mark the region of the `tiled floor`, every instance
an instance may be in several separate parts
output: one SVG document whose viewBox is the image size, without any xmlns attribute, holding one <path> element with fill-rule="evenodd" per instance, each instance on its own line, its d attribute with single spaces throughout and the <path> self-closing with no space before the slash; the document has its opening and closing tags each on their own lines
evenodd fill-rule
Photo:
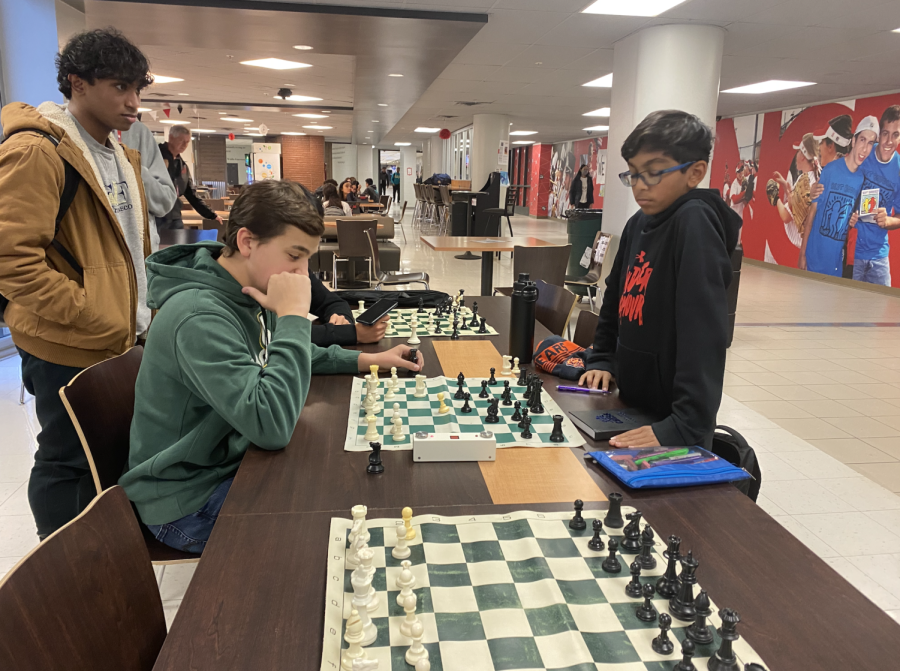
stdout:
<svg viewBox="0 0 900 671">
<path fill-rule="evenodd" d="M 900 620 L 900 496 L 892 492 L 900 492 L 900 327 L 865 327 L 858 323 L 900 323 L 900 299 L 832 285 L 745 265 L 742 275 L 735 341 L 728 355 L 725 393 L 717 420 L 742 432 L 758 453 L 764 478 L 759 504 L 792 533 L 895 619 Z M 5 430 L 0 446 L 0 577 L 37 543 L 25 494 L 37 429 L 32 402 L 18 406 L 19 371 L 17 358 L 0 360 L 0 425 Z M 394 241 L 402 246 L 403 268 L 428 271 L 434 289 L 478 294 L 480 283 L 480 262 L 455 260 L 451 253 L 436 253 L 418 242 L 406 218 L 407 244 L 399 233 Z M 167 621 L 173 619 L 196 565 L 167 567 L 161 587 Z M 517 235 L 532 235 L 556 243 L 566 243 L 565 223 L 517 217 L 512 221 Z M 495 263 L 495 286 L 511 285 L 512 264 L 508 254 Z"/>
</svg>

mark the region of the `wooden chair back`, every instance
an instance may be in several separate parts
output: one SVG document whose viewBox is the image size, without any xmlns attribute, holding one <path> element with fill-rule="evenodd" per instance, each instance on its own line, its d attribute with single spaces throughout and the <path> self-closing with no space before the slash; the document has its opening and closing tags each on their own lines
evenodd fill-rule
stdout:
<svg viewBox="0 0 900 671">
<path fill-rule="evenodd" d="M 84 448 L 98 493 L 116 485 L 126 466 L 129 452 L 131 422 L 133 417 L 135 398 L 135 385 L 142 358 L 143 347 L 135 346 L 123 354 L 96 364 L 82 371 L 58 392 L 70 416 Z"/>
<path fill-rule="evenodd" d="M 533 247 L 514 246 L 513 278 L 517 280 L 519 273 L 529 273 L 531 281 L 542 280 L 549 284 L 560 287 L 564 286 L 565 276 L 571 245 L 563 245 L 561 246 Z"/>
<path fill-rule="evenodd" d="M 365 229 L 365 235 L 367 239 L 368 249 L 367 256 L 371 256 L 374 270 L 375 277 L 380 278 L 385 274 L 381 271 L 379 251 L 377 237 L 377 230 L 373 229 Z"/>
<path fill-rule="evenodd" d="M 582 347 L 587 348 L 593 345 L 599 315 L 589 310 L 583 310 L 579 313 L 572 342 Z"/>
<path fill-rule="evenodd" d="M 382 211 L 385 211 L 389 202 L 391 197 L 386 195 L 381 195 L 379 199 Z"/>
<path fill-rule="evenodd" d="M 366 230 L 372 230 L 377 236 L 377 221 L 373 219 L 356 219 L 350 220 L 336 219 L 338 251 L 336 255 L 340 258 L 369 258 L 370 252 L 366 234 Z"/>
<path fill-rule="evenodd" d="M 404 201 L 403 205 L 402 206 L 401 215 L 398 221 L 398 222 L 402 224 L 403 218 L 405 217 L 405 213 L 407 208 L 407 202 L 409 201 Z"/>
<path fill-rule="evenodd" d="M 214 211 L 225 211 L 225 203 L 224 199 L 207 199 L 204 204 L 210 209 Z"/>
<path fill-rule="evenodd" d="M 116 485 L 93 500 L 81 514 L 38 545 L 0 581 L 0 668 L 21 671 L 45 671 L 49 669 L 89 669 L 93 671 L 151 671 L 166 637 L 166 627 L 162 604 L 153 569 L 139 527 L 124 491 Z"/>
<path fill-rule="evenodd" d="M 563 287 L 547 283 L 539 279 L 536 283 L 538 291 L 538 297 L 535 309 L 535 318 L 554 335 L 564 335 L 567 326 L 577 300 L 577 296 L 567 289 Z"/>
</svg>

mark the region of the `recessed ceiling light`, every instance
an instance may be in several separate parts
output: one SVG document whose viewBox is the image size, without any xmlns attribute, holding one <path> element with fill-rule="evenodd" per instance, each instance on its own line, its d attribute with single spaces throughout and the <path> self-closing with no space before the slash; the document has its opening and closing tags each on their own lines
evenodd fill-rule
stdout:
<svg viewBox="0 0 900 671">
<path fill-rule="evenodd" d="M 380 123 L 380 121 L 378 120 L 372 120 L 373 123 Z"/>
<path fill-rule="evenodd" d="M 388 107 L 388 104 L 380 103 L 379 102 L 378 106 L 383 107 Z"/>
<path fill-rule="evenodd" d="M 182 120 L 164 119 L 159 122 L 163 124 L 180 125 L 188 125 L 192 123 L 191 121 L 187 120 Z"/>
<path fill-rule="evenodd" d="M 536 142 L 534 141 L 515 141 L 511 144 L 518 145 L 528 145 L 533 144 Z"/>
<path fill-rule="evenodd" d="M 298 136 L 305 136 L 308 134 L 301 132 L 282 132 L 281 135 Z"/>
<path fill-rule="evenodd" d="M 402 74 L 394 73 L 387 75 L 390 77 L 401 77 L 405 76 Z"/>
<path fill-rule="evenodd" d="M 508 135 L 515 136 L 525 136 L 537 134 L 537 131 L 519 130 L 517 131 L 511 131 Z"/>
<path fill-rule="evenodd" d="M 266 58 L 247 61 L 242 61 L 240 64 L 278 70 L 285 70 L 311 67 L 311 64 L 296 62 L 275 58 Z"/>
<path fill-rule="evenodd" d="M 599 109 L 589 112 L 583 114 L 583 116 L 610 117 L 611 109 L 608 107 L 604 107 Z"/>
<path fill-rule="evenodd" d="M 221 115 L 227 115 L 231 113 L 229 112 L 219 111 L 218 114 Z"/>
<path fill-rule="evenodd" d="M 292 88 L 296 86 L 296 84 L 283 84 L 282 86 L 290 88 Z"/>
<path fill-rule="evenodd" d="M 308 50 L 312 50 L 313 48 L 312 46 L 304 45 L 294 45 L 293 48 L 297 50 L 307 51 Z"/>
<path fill-rule="evenodd" d="M 722 91 L 724 93 L 736 93 L 759 94 L 790 89 L 814 85 L 814 82 L 775 80 L 769 80 L 761 82 Z"/>
<path fill-rule="evenodd" d="M 263 137 L 265 136 L 261 133 L 255 132 L 257 133 L 251 132 L 247 132 L 242 134 L 245 135 L 253 137 Z"/>
<path fill-rule="evenodd" d="M 440 131 L 441 129 L 439 128 L 423 127 L 419 127 L 415 129 L 415 132 L 422 133 L 435 133 Z"/>
<path fill-rule="evenodd" d="M 219 120 L 225 122 L 253 122 L 252 119 L 233 117 L 224 117 Z"/>
<path fill-rule="evenodd" d="M 394 146 L 409 146 L 412 144 L 408 142 L 396 142 L 395 141 Z"/>
<path fill-rule="evenodd" d="M 151 74 L 154 80 L 154 84 L 162 84 L 176 82 L 184 81 L 184 78 L 179 78 L 160 75 Z"/>
<path fill-rule="evenodd" d="M 313 101 L 318 101 L 322 100 L 322 98 L 299 95 L 292 95 L 288 97 L 287 96 L 286 100 L 302 102 Z M 272 98 L 279 99 L 283 99 L 277 95 Z"/>
<path fill-rule="evenodd" d="M 640 2 L 630 2 L 624 3 L 617 0 L 597 0 L 584 9 L 582 13 L 630 16 L 645 16 L 649 17 L 656 16 L 682 3 L 686 0 L 640 0 Z"/>
<path fill-rule="evenodd" d="M 535 65 L 539 66 L 543 65 L 543 62 L 535 62 Z"/>
<path fill-rule="evenodd" d="M 320 111 L 324 114 L 329 114 L 332 113 L 328 110 L 322 110 Z"/>
<path fill-rule="evenodd" d="M 327 115 L 319 114 L 302 113 L 304 114 L 295 114 L 291 116 L 303 118 L 316 119 L 327 118 Z"/>
<path fill-rule="evenodd" d="M 176 94 L 179 96 L 188 96 L 191 94 L 187 93 L 181 92 Z"/>
<path fill-rule="evenodd" d="M 585 131 L 608 131 L 610 126 L 606 125 L 598 125 L 596 126 L 589 127 L 582 129 Z"/>
<path fill-rule="evenodd" d="M 307 125 L 302 127 L 305 127 L 303 128 L 321 130 L 327 129 L 331 129 L 334 128 L 330 126 L 314 125 Z"/>
<path fill-rule="evenodd" d="M 218 131 L 211 129 L 189 129 L 193 132 L 198 133 L 215 133 Z"/>
<path fill-rule="evenodd" d="M 899 28 L 892 30 L 893 31 L 891 32 L 900 33 L 900 28 Z"/>
<path fill-rule="evenodd" d="M 150 112 L 151 110 L 151 108 L 138 107 L 137 110 L 139 113 L 146 112 Z"/>
<path fill-rule="evenodd" d="M 591 87 L 600 87 L 611 88 L 613 80 L 613 74 L 612 73 L 586 83 L 582 86 Z"/>
</svg>

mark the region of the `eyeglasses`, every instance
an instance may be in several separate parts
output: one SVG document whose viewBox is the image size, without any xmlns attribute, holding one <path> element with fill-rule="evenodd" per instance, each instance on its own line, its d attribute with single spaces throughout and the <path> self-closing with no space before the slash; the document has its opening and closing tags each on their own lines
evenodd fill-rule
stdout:
<svg viewBox="0 0 900 671">
<path fill-rule="evenodd" d="M 664 175 L 683 169 L 692 165 L 697 162 L 696 160 L 677 165 L 660 171 L 647 171 L 639 173 L 632 173 L 628 171 L 623 172 L 618 175 L 621 182 L 628 187 L 632 187 L 636 185 L 639 178 L 646 186 L 654 186 L 660 183 Z"/>
</svg>

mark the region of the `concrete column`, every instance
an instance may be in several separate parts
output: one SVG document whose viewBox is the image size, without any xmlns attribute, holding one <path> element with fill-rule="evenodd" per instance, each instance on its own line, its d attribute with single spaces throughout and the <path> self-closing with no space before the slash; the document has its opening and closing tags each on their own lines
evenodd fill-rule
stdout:
<svg viewBox="0 0 900 671">
<path fill-rule="evenodd" d="M 377 164 L 377 152 L 372 145 L 357 145 L 357 169 L 355 175 L 359 181 L 361 186 L 362 191 L 365 187 L 365 179 L 369 178 L 373 180 L 373 183 L 376 189 L 378 188 L 378 178 L 379 168 Z"/>
<path fill-rule="evenodd" d="M 432 175 L 434 171 L 431 171 L 431 142 L 429 137 L 428 139 L 424 140 L 422 146 L 422 177 L 423 181 Z"/>
<path fill-rule="evenodd" d="M 489 114 L 475 114 L 473 120 L 473 133 L 471 163 L 472 189 L 476 190 L 484 186 L 491 172 L 507 170 L 507 165 L 498 163 L 498 154 L 501 141 L 509 143 L 509 117 L 505 115 Z M 501 193 L 501 207 L 503 202 Z"/>
<path fill-rule="evenodd" d="M 55 0 L 0 0 L 0 66 L 2 70 L 3 104 L 17 101 L 36 106 L 47 100 L 62 102 L 64 98 L 57 88 L 56 77 L 55 56 L 58 50 Z"/>
<path fill-rule="evenodd" d="M 617 175 L 628 167 L 621 155 L 621 146 L 636 125 L 650 112 L 665 109 L 678 109 L 695 114 L 713 129 L 715 124 L 724 36 L 724 31 L 721 27 L 687 24 L 673 24 L 647 28 L 631 35 L 615 44 L 606 186 L 604 204 L 603 230 L 614 235 L 604 268 L 609 269 L 618 246 L 619 237 L 627 221 L 638 209 L 630 189 L 620 182 Z M 691 67 L 684 67 L 684 63 L 691 63 Z"/>
<path fill-rule="evenodd" d="M 416 179 L 417 153 L 418 149 L 414 146 L 400 147 L 400 170 L 401 178 L 399 198 L 397 204 L 400 208 L 405 200 L 414 204 L 415 196 L 414 184 Z"/>
</svg>

